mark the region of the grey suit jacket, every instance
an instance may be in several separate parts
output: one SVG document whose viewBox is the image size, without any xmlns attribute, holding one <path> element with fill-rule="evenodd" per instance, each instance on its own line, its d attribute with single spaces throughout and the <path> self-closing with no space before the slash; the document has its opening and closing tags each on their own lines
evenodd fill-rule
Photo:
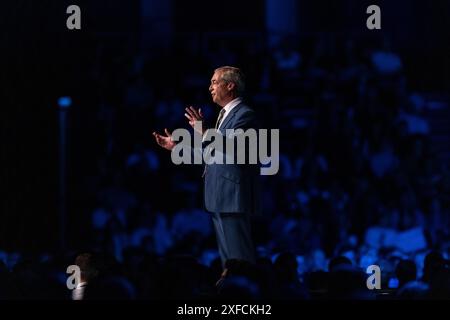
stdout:
<svg viewBox="0 0 450 320">
<path fill-rule="evenodd" d="M 226 164 L 224 159 L 224 164 L 212 164 L 206 165 L 204 179 L 204 197 L 206 210 L 216 213 L 247 213 L 252 214 L 259 213 L 260 209 L 260 177 L 259 164 L 254 165 L 246 164 L 237 164 L 236 161 L 232 164 Z M 225 141 L 226 129 L 247 129 L 252 128 L 258 130 L 258 122 L 254 111 L 243 103 L 241 103 L 233 108 L 223 121 L 219 129 Z M 224 140 L 223 145 L 226 145 Z M 235 149 L 235 155 L 237 154 Z"/>
</svg>

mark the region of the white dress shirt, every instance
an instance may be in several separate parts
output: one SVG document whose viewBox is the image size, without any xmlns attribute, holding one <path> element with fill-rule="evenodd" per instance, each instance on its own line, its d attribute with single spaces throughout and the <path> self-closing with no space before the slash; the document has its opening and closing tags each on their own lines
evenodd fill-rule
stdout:
<svg viewBox="0 0 450 320">
<path fill-rule="evenodd" d="M 220 126 L 226 118 L 228 114 L 229 114 L 232 109 L 242 102 L 242 98 L 241 97 L 237 97 L 231 101 L 225 106 L 223 107 L 225 111 L 225 112 L 219 124 L 218 123 L 218 128 L 220 128 Z"/>
</svg>

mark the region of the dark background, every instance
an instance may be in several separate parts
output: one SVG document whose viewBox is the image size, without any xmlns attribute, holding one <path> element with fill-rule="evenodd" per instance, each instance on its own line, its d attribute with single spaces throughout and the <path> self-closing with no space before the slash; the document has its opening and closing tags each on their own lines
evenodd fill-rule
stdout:
<svg viewBox="0 0 450 320">
<path fill-rule="evenodd" d="M 380 131 L 388 141 L 392 140 L 401 158 L 408 158 L 407 152 L 398 148 L 396 133 L 384 125 L 406 104 L 397 93 L 404 87 L 408 94 L 417 93 L 430 105 L 438 102 L 445 107 L 439 113 L 432 110 L 423 114 L 430 127 L 430 133 L 419 137 L 427 150 L 418 161 L 417 169 L 432 160 L 435 173 L 443 182 L 449 174 L 444 169 L 449 159 L 448 103 L 450 88 L 449 1 L 312 1 L 245 1 L 231 0 L 221 3 L 206 1 L 159 0 L 43 1 L 17 0 L 2 2 L 0 24 L 1 78 L 1 167 L 0 251 L 30 253 L 77 251 L 92 247 L 113 251 L 107 238 L 143 224 L 155 225 L 156 213 L 162 213 L 171 219 L 178 211 L 188 208 L 202 208 L 201 168 L 171 165 L 169 155 L 155 145 L 151 131 L 186 126 L 182 108 L 188 105 L 206 106 L 209 120 L 216 118 L 217 110 L 210 102 L 207 90 L 210 77 L 215 67 L 232 63 L 241 67 L 247 75 L 249 88 L 248 97 L 269 128 L 281 128 L 281 153 L 294 157 L 307 154 L 310 149 L 329 156 L 330 176 L 287 179 L 281 162 L 279 175 L 266 178 L 265 212 L 254 229 L 259 244 L 271 242 L 270 226 L 279 214 L 306 222 L 309 213 L 303 209 L 296 197 L 299 190 L 310 190 L 323 183 L 332 190 L 335 181 L 350 197 L 349 207 L 357 207 L 354 182 L 360 177 L 344 165 L 359 151 L 352 151 L 344 125 L 335 122 L 336 131 L 320 125 L 337 116 L 334 110 L 345 111 L 351 103 L 365 105 L 364 101 L 357 102 L 358 82 L 349 82 L 348 87 L 339 80 L 340 72 L 364 65 L 361 75 L 379 91 L 374 91 L 382 110 L 380 114 L 363 112 L 350 123 L 376 137 Z M 310 239 L 299 249 L 294 243 L 300 239 L 292 238 L 290 243 L 274 246 L 274 250 L 307 251 L 319 242 L 329 256 L 335 252 L 335 244 L 342 240 L 338 231 L 328 232 L 336 217 L 326 216 L 318 223 L 312 218 L 319 240 Z M 71 96 L 73 103 L 67 113 L 65 220 L 61 226 L 59 118 L 58 98 L 62 96 Z M 134 197 L 138 204 L 125 209 L 128 222 L 100 231 L 93 226 L 93 212 L 101 207 L 113 210 L 119 206 L 116 191 L 128 201 Z M 402 61 L 401 71 L 393 75 L 379 75 L 370 61 L 370 55 L 377 50 L 393 51 Z M 370 179 L 369 183 L 376 197 L 360 208 L 375 207 L 384 200 L 387 206 L 400 202 L 402 193 L 391 192 L 392 180 Z M 349 215 L 348 232 L 362 238 L 367 228 L 379 221 L 375 211 L 352 209 L 357 215 Z M 301 64 L 291 70 L 277 69 L 275 54 L 282 46 L 284 38 L 301 57 Z M 420 209 L 435 197 L 441 200 L 441 218 L 449 214 L 447 189 L 439 185 L 435 194 L 427 195 L 411 181 Z M 130 154 L 146 150 L 159 160 L 158 166 L 138 169 L 124 166 Z M 382 30 L 366 29 L 366 7 L 372 4 L 381 6 Z M 81 30 L 68 30 L 66 9 L 71 3 L 81 6 Z M 427 243 L 431 249 L 449 241 L 448 220 L 438 218 L 442 234 Z M 323 92 L 347 93 L 345 100 L 330 103 L 318 98 Z M 182 107 L 165 113 L 163 107 L 156 107 L 163 100 Z M 351 41 L 356 63 L 345 60 L 345 51 Z M 295 123 L 294 117 L 317 124 L 310 130 Z M 422 174 L 413 169 L 405 172 L 406 181 Z M 190 252 L 189 248 L 180 245 L 169 249 L 176 253 Z M 413 224 L 390 226 L 400 231 L 412 228 Z M 327 70 L 327 76 L 320 78 L 310 70 Z M 330 137 L 343 136 L 332 150 Z M 263 86 L 265 70 L 269 70 L 269 85 Z M 367 125 L 377 124 L 379 128 L 372 131 Z M 331 200 L 330 208 L 338 205 Z M 287 25 L 285 19 L 295 21 Z M 270 24 L 280 27 L 275 31 Z"/>
</svg>

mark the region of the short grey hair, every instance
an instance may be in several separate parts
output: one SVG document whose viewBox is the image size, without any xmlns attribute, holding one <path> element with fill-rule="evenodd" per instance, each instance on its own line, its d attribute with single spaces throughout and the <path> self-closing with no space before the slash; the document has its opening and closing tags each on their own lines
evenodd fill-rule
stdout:
<svg viewBox="0 0 450 320">
<path fill-rule="evenodd" d="M 231 82 L 235 84 L 235 91 L 237 95 L 237 96 L 241 96 L 244 94 L 245 90 L 245 77 L 242 71 L 238 68 L 230 66 L 223 66 L 216 69 L 215 68 L 215 72 L 221 72 L 221 79 L 225 81 L 226 82 Z"/>
</svg>

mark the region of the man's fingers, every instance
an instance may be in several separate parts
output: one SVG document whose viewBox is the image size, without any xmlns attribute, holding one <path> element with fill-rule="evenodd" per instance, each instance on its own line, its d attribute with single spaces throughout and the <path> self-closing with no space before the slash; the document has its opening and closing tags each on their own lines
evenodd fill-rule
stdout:
<svg viewBox="0 0 450 320">
<path fill-rule="evenodd" d="M 162 137 L 158 134 L 155 132 L 153 132 L 153 134 L 158 145 L 161 145 L 162 143 Z"/>
<path fill-rule="evenodd" d="M 185 114 L 186 118 L 190 121 L 193 121 L 194 120 L 193 117 L 186 113 Z"/>
<path fill-rule="evenodd" d="M 165 128 L 166 129 L 164 129 L 167 136 L 170 137 L 171 137 L 171 135 L 169 131 Z"/>
<path fill-rule="evenodd" d="M 200 119 L 201 118 L 198 112 L 191 106 L 189 107 L 190 109 L 197 119 Z"/>
<path fill-rule="evenodd" d="M 197 120 L 201 120 L 203 116 L 201 114 L 199 111 L 200 111 L 195 110 L 195 108 L 191 106 L 189 106 L 186 110 L 189 114 Z"/>
<path fill-rule="evenodd" d="M 189 116 L 195 120 L 196 119 L 196 115 L 193 113 L 191 109 L 187 108 L 185 109 L 186 111 L 189 115 Z"/>
<path fill-rule="evenodd" d="M 186 112 L 192 117 L 194 117 L 194 114 L 191 109 L 187 108 L 185 108 Z"/>
</svg>

